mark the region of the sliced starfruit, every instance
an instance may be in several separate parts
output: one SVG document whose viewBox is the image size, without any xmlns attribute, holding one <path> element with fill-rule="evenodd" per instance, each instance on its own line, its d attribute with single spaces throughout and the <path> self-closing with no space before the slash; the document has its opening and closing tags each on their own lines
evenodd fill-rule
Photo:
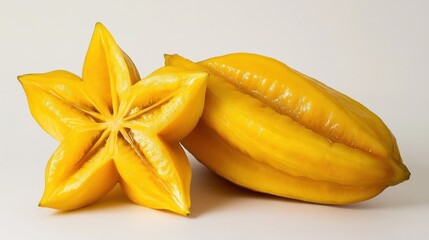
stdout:
<svg viewBox="0 0 429 240">
<path fill-rule="evenodd" d="M 204 72 L 187 70 L 177 67 L 163 67 L 141 80 L 138 71 L 129 57 L 120 49 L 104 25 L 97 23 L 83 67 L 83 79 L 67 71 L 57 71 L 41 74 L 31 74 L 18 77 L 25 91 L 32 115 L 42 128 L 61 143 L 49 161 L 46 169 L 45 182 L 45 190 L 40 206 L 66 210 L 76 209 L 92 203 L 107 193 L 119 182 L 128 197 L 137 204 L 156 209 L 164 209 L 185 215 L 189 214 L 191 169 L 187 158 L 178 141 L 184 137 L 193 129 L 202 113 L 208 74 Z"/>
<path fill-rule="evenodd" d="M 409 178 L 410 173 L 402 161 L 395 138 L 380 118 L 359 103 L 314 79 L 303 74 L 274 59 L 254 54 L 238 53 L 212 58 L 198 63 L 194 63 L 178 55 L 166 55 L 166 65 L 185 68 L 189 70 L 206 71 L 210 73 L 203 115 L 196 128 L 181 143 L 201 162 L 216 173 L 237 184 L 253 190 L 305 201 L 327 204 L 343 204 L 357 202 L 372 198 L 388 187 L 399 183 Z"/>
</svg>

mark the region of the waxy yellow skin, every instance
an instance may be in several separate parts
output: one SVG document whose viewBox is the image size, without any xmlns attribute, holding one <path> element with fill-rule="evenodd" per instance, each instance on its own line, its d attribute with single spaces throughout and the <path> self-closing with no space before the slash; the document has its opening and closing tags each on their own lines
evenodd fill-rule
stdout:
<svg viewBox="0 0 429 240">
<path fill-rule="evenodd" d="M 239 185 L 258 191 L 311 202 L 329 204 L 342 204 L 358 202 L 374 197 L 389 186 L 397 184 L 409 178 L 410 173 L 402 162 L 395 139 L 382 120 L 362 105 L 352 99 L 301 73 L 274 59 L 254 54 L 238 53 L 212 58 L 198 63 L 194 63 L 177 55 L 166 55 L 166 65 L 177 66 L 192 70 L 206 71 L 210 73 L 203 116 L 195 129 L 181 142 L 198 160 L 218 174 Z"/>
<path fill-rule="evenodd" d="M 187 158 L 178 141 L 184 137 L 193 129 L 202 113 L 208 74 L 204 72 L 186 70 L 176 67 L 163 67 L 141 80 L 138 71 L 128 56 L 120 49 L 111 35 L 105 27 L 98 22 L 95 29 L 84 64 L 82 79 L 71 73 L 64 71 L 57 71 L 41 74 L 31 74 L 18 77 L 26 93 L 32 115 L 42 128 L 61 143 L 48 162 L 45 178 L 46 182 L 44 194 L 39 206 L 68 210 L 76 209 L 92 203 L 107 193 L 119 182 L 128 197 L 137 204 L 156 209 L 165 209 L 184 215 L 189 215 L 191 169 Z"/>
</svg>

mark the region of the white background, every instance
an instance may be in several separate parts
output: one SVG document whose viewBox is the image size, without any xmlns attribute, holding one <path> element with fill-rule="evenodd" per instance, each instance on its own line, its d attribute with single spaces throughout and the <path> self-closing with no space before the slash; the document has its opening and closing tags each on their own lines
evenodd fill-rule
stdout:
<svg viewBox="0 0 429 240">
<path fill-rule="evenodd" d="M 0 239 L 256 239 L 427 239 L 429 232 L 429 145 L 429 89 L 429 1 L 267 1 L 145 1 L 0 1 L 0 112 L 1 116 L 0 203 Z M 122 194 L 118 188 L 102 200 L 87 208 L 67 213 L 36 207 L 43 191 L 45 164 L 58 144 L 45 133 L 31 117 L 24 93 L 16 77 L 21 74 L 63 69 L 79 74 L 96 21 L 102 22 L 112 33 L 119 44 L 135 62 L 143 77 L 163 64 L 163 53 L 179 53 L 195 61 L 236 51 L 253 52 L 274 57 L 361 102 L 380 116 L 392 130 L 397 138 L 404 161 L 412 173 L 411 180 L 390 188 L 374 199 L 354 205 L 338 207 L 311 204 L 254 193 L 230 184 L 211 173 L 193 159 L 192 213 L 188 218 L 131 204 Z"/>
</svg>

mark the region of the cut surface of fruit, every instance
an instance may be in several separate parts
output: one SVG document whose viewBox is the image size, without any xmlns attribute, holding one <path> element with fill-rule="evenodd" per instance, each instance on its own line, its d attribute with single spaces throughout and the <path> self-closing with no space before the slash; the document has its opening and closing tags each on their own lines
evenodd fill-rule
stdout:
<svg viewBox="0 0 429 240">
<path fill-rule="evenodd" d="M 105 27 L 97 23 L 84 64 L 82 79 L 75 75 L 65 71 L 57 71 L 41 74 L 29 74 L 18 77 L 26 93 L 31 113 L 42 128 L 61 143 L 49 161 L 46 169 L 45 180 L 45 191 L 39 206 L 68 210 L 72 210 L 91 204 L 106 194 L 119 182 L 130 199 L 138 204 L 156 209 L 165 209 L 184 215 L 189 215 L 191 169 L 187 158 L 179 143 L 196 125 L 203 110 L 208 74 L 205 72 L 185 70 L 178 67 L 163 67 L 141 80 L 138 72 L 130 58 L 121 50 Z"/>
</svg>

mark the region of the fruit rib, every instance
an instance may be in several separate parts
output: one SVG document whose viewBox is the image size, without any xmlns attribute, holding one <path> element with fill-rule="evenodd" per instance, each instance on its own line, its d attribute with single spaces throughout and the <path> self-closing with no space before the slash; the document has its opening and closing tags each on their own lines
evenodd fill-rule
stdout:
<svg viewBox="0 0 429 240">
<path fill-rule="evenodd" d="M 221 176 L 238 185 L 257 191 L 290 198 L 294 199 L 325 204 L 344 204 L 353 203 L 369 199 L 377 195 L 387 187 L 386 185 L 377 185 L 364 187 L 360 186 L 349 186 L 326 181 L 316 181 L 309 178 L 301 177 L 295 177 L 279 170 L 266 163 L 255 161 L 248 155 L 233 147 L 227 142 L 216 132 L 201 121 L 190 135 L 181 142 L 183 143 L 190 152 L 206 166 Z M 217 149 L 212 147 L 217 145 Z M 219 151 L 220 148 L 224 150 Z"/>
<path fill-rule="evenodd" d="M 203 118 L 206 124 L 220 133 L 225 140 L 258 161 L 267 163 L 280 170 L 295 176 L 300 176 L 322 181 L 331 181 L 344 184 L 355 185 L 370 185 L 374 183 L 394 184 L 399 179 L 392 179 L 393 173 L 402 171 L 394 161 L 385 161 L 374 155 L 338 143 L 334 143 L 299 124 L 288 117 L 277 113 L 258 100 L 235 89 L 228 83 L 216 80 L 216 84 L 209 84 L 210 91 L 207 93 L 206 108 L 210 110 L 205 112 Z"/>
<path fill-rule="evenodd" d="M 241 91 L 258 99 L 280 114 L 288 117 L 316 133 L 329 139 L 333 142 L 343 143 L 348 146 L 372 153 L 385 158 L 393 148 L 392 136 L 387 128 L 379 118 L 359 103 L 319 82 L 300 73 L 290 68 L 286 65 L 274 59 L 253 54 L 239 53 L 209 59 L 201 62 L 210 72 L 227 80 L 234 85 Z"/>
<path fill-rule="evenodd" d="M 207 60 L 196 64 L 177 55 L 166 56 L 166 65 L 175 65 L 194 70 L 205 70 L 211 73 L 209 80 L 204 113 L 197 128 L 182 143 L 199 160 L 217 173 L 238 184 L 255 190 L 298 199 L 322 203 L 347 203 L 359 201 L 375 196 L 386 187 L 403 181 L 409 177 L 409 172 L 402 163 L 394 138 L 381 120 L 374 114 L 357 102 L 317 81 L 299 73 L 274 59 L 252 54 L 232 54 Z M 259 175 L 257 181 L 252 174 Z"/>
</svg>

